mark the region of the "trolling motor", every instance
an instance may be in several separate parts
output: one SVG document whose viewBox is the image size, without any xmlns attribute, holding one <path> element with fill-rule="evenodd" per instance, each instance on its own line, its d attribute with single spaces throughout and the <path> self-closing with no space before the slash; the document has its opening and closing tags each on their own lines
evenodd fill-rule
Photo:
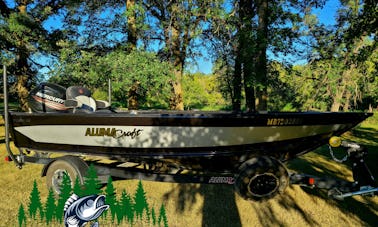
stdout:
<svg viewBox="0 0 378 227">
<path fill-rule="evenodd" d="M 350 159 L 352 163 L 352 169 L 354 182 L 331 178 L 323 178 L 309 175 L 297 174 L 291 175 L 290 180 L 292 184 L 298 184 L 305 187 L 324 189 L 328 190 L 328 196 L 341 200 L 347 197 L 350 197 L 355 195 L 370 196 L 378 195 L 378 185 L 374 177 L 365 162 L 365 158 L 368 153 L 367 148 L 353 142 L 347 141 L 342 141 L 340 137 L 331 137 L 329 141 L 329 150 L 334 161 L 341 163 Z M 339 147 L 346 151 L 346 155 L 341 159 L 336 158 L 332 149 Z"/>
</svg>

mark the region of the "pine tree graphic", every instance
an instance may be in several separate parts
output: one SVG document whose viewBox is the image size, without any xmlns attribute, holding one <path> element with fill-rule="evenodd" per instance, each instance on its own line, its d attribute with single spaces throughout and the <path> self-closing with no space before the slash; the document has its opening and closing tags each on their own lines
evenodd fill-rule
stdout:
<svg viewBox="0 0 378 227">
<path fill-rule="evenodd" d="M 164 204 L 162 204 L 160 210 L 159 219 L 158 217 L 158 222 L 159 226 L 161 226 L 161 222 L 163 222 L 164 227 L 168 227 L 168 223 L 166 215 L 166 213 L 165 209 Z"/>
<path fill-rule="evenodd" d="M 80 180 L 78 176 L 77 176 L 74 183 L 73 189 L 73 193 L 79 196 L 80 197 L 82 197 L 84 193 L 83 194 L 82 183 L 81 185 Z"/>
<path fill-rule="evenodd" d="M 134 208 L 136 215 L 136 216 L 138 219 L 142 219 L 144 210 L 146 213 L 147 219 L 149 219 L 149 209 L 146 197 L 146 194 L 143 188 L 142 182 L 140 180 L 134 197 Z"/>
<path fill-rule="evenodd" d="M 155 210 L 152 206 L 151 213 L 151 217 L 153 226 L 154 225 L 156 225 L 156 215 Z"/>
<path fill-rule="evenodd" d="M 84 181 L 84 186 L 85 190 L 83 196 L 86 195 L 96 195 L 101 194 L 101 186 L 102 188 L 101 182 L 98 178 L 97 172 L 93 164 L 91 164 L 88 169 L 85 180 Z"/>
<path fill-rule="evenodd" d="M 42 220 L 43 216 L 43 210 L 40 195 L 40 193 L 37 186 L 36 180 L 34 180 L 33 187 L 29 199 L 30 197 L 29 210 L 29 214 L 31 218 L 36 219 L 37 212 L 39 211 L 40 217 Z"/>
<path fill-rule="evenodd" d="M 116 218 L 118 226 L 124 221 L 126 221 L 132 226 L 139 223 L 144 225 L 143 214 L 146 213 L 146 218 L 149 224 L 155 226 L 162 226 L 167 227 L 168 225 L 165 208 L 162 203 L 158 216 L 154 208 L 150 209 L 146 197 L 146 192 L 145 192 L 141 181 L 140 180 L 133 198 L 124 189 L 122 192 L 119 201 L 117 200 L 114 185 L 111 177 L 109 177 L 105 192 L 106 204 L 108 204 L 112 213 L 112 224 Z M 34 181 L 33 188 L 30 194 L 30 201 L 28 209 L 31 218 L 35 220 L 38 213 L 40 214 L 41 220 L 45 219 L 48 227 L 55 221 L 62 222 L 63 218 L 64 208 L 65 203 L 73 192 L 71 181 L 67 173 L 63 174 L 62 182 L 60 186 L 60 193 L 56 204 L 54 191 L 50 188 L 46 202 L 43 207 L 40 198 L 40 193 L 38 189 L 36 181 Z M 86 189 L 90 185 L 97 190 L 99 190 L 99 186 L 96 173 L 93 167 L 89 174 L 86 183 Z M 18 222 L 20 227 L 26 226 L 27 218 L 24 207 L 21 203 L 18 212 Z M 75 180 L 74 190 L 82 195 L 81 197 L 87 195 L 91 195 L 95 191 L 79 191 L 80 187 L 83 190 L 78 179 Z M 135 222 L 135 216 L 136 216 L 142 222 Z M 33 225 L 33 221 L 29 224 Z"/>
<path fill-rule="evenodd" d="M 134 213 L 132 201 L 130 195 L 124 190 L 123 189 L 120 200 L 117 206 L 116 212 L 117 222 L 119 224 L 121 223 L 123 219 L 125 219 L 130 223 L 132 224 L 134 220 Z"/>
<path fill-rule="evenodd" d="M 24 208 L 22 204 L 21 204 L 19 208 L 18 215 L 18 219 L 19 227 L 26 226 L 26 217 Z"/>
<path fill-rule="evenodd" d="M 112 222 L 114 222 L 116 211 L 116 203 L 117 203 L 116 199 L 116 195 L 115 190 L 112 179 L 110 176 L 108 179 L 107 185 L 105 191 L 106 200 L 106 204 L 110 205 L 109 206 L 109 209 L 111 214 L 111 218 Z M 108 209 L 107 211 L 104 212 L 108 212 Z"/>
<path fill-rule="evenodd" d="M 46 202 L 45 209 L 45 217 L 47 225 L 53 220 L 55 213 L 56 207 L 55 202 L 54 193 L 52 189 L 50 189 L 49 192 Z"/>
<path fill-rule="evenodd" d="M 55 216 L 57 221 L 62 222 L 63 220 L 64 211 L 64 207 L 65 203 L 70 196 L 72 191 L 71 182 L 70 178 L 66 172 L 63 176 L 62 183 L 60 187 L 60 192 L 56 209 Z"/>
</svg>

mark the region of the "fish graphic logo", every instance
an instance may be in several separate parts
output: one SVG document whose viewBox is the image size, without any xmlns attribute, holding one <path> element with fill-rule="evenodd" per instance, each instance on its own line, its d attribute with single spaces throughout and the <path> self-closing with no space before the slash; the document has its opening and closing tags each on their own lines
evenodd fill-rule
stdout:
<svg viewBox="0 0 378 227">
<path fill-rule="evenodd" d="M 109 208 L 109 205 L 105 204 L 105 195 L 91 195 L 79 198 L 76 194 L 72 194 L 67 200 L 64 207 L 64 221 L 66 227 L 81 227 L 85 225 L 90 221 L 97 219 L 103 212 Z M 100 225 L 96 221 L 91 227 L 97 227 Z"/>
</svg>

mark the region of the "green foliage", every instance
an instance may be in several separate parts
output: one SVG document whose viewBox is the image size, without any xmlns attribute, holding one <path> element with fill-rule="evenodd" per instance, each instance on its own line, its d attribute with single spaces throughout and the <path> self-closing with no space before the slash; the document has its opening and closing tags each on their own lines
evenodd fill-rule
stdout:
<svg viewBox="0 0 378 227">
<path fill-rule="evenodd" d="M 377 64 L 376 23 L 370 19 L 378 17 L 375 1 L 341 1 L 337 12 L 335 26 L 322 26 L 311 8 L 324 6 L 325 0 L 307 1 L 270 1 L 268 5 L 267 38 L 261 38 L 260 12 L 262 1 L 253 2 L 252 7 L 249 1 L 226 2 L 222 1 L 181 1 L 175 2 L 150 0 L 146 3 L 137 1 L 125 10 L 126 2 L 110 1 L 57 1 L 53 4 L 48 1 L 5 1 L 0 12 L 0 58 L 8 64 L 12 86 L 12 92 L 17 92 L 20 103 L 24 106 L 28 90 L 39 78 L 35 77 L 40 69 L 50 72 L 51 80 L 65 86 L 83 85 L 91 89 L 97 99 L 107 100 L 107 79 L 112 79 L 114 105 L 127 108 L 128 92 L 135 83 L 141 83 L 136 93 L 140 108 L 168 108 L 171 95 L 171 81 L 183 82 L 185 108 L 214 110 L 229 106 L 234 101 L 248 96 L 248 100 L 241 100 L 242 104 L 250 100 L 250 93 L 241 91 L 243 86 L 261 89 L 267 86 L 270 98 L 269 110 L 293 109 L 342 110 L 375 108 L 377 104 Z M 216 60 L 214 70 L 217 79 L 210 79 L 197 75 L 185 75 L 181 78 L 183 72 L 205 49 Z M 288 71 L 284 82 L 271 71 L 266 80 L 263 68 L 256 65 L 265 50 L 266 43 L 269 53 L 268 57 L 279 61 Z M 131 30 L 128 26 L 129 19 L 135 15 L 136 50 L 130 51 L 128 36 Z M 290 67 L 291 62 L 305 58 L 309 61 L 305 65 Z M 46 22 L 51 19 L 56 20 L 60 27 L 48 28 Z M 241 64 L 237 65 L 237 59 L 241 60 Z M 173 67 L 177 74 L 173 75 Z"/>
<path fill-rule="evenodd" d="M 55 202 L 54 193 L 52 189 L 49 189 L 49 193 L 47 198 L 44 211 L 45 214 L 46 224 L 49 225 L 51 221 L 52 222 L 55 216 L 56 207 Z"/>
<path fill-rule="evenodd" d="M 160 60 L 152 53 L 138 50 L 127 53 L 123 51 L 115 51 L 103 56 L 97 56 L 93 53 L 77 50 L 68 44 L 64 44 L 66 48 L 62 51 L 61 58 L 62 65 L 51 73 L 55 74 L 49 80 L 67 87 L 73 85 L 83 85 L 95 91 L 95 97 L 103 100 L 107 100 L 107 87 L 108 79 L 111 79 L 112 87 L 112 101 L 120 103 L 123 107 L 127 107 L 128 92 L 135 82 L 139 82 L 138 97 L 141 108 L 167 108 L 171 91 L 169 84 L 173 77 L 171 66 L 167 63 Z"/>
<path fill-rule="evenodd" d="M 173 77 L 173 72 L 170 65 L 168 63 L 160 61 L 155 54 L 141 51 L 133 51 L 129 54 L 125 54 L 124 52 L 114 52 L 110 54 L 103 59 L 103 67 L 107 67 L 111 68 L 110 75 L 112 79 L 112 87 L 115 100 L 126 102 L 128 91 L 137 82 L 139 83 L 138 94 L 138 98 L 141 108 L 167 108 L 170 95 L 171 95 L 171 87 L 169 85 Z"/>
<path fill-rule="evenodd" d="M 106 204 L 109 204 L 109 208 L 111 215 L 111 220 L 114 221 L 115 219 L 116 212 L 117 208 L 116 194 L 112 179 L 110 176 L 109 176 L 107 184 L 105 191 L 106 200 Z"/>
<path fill-rule="evenodd" d="M 95 89 L 93 93 L 92 94 L 93 98 L 97 100 L 102 100 L 107 101 L 108 99 L 108 92 L 100 89 Z M 103 87 L 102 89 L 104 89 Z"/>
<path fill-rule="evenodd" d="M 74 191 L 72 192 L 80 197 L 82 197 L 84 195 L 83 192 L 81 183 L 79 178 L 78 175 L 75 179 L 74 185 L 72 190 Z"/>
<path fill-rule="evenodd" d="M 22 204 L 21 203 L 18 211 L 18 219 L 19 227 L 21 227 L 26 226 L 26 217 L 24 208 Z"/>
<path fill-rule="evenodd" d="M 157 221 L 156 219 L 156 215 L 154 207 L 153 206 L 151 210 L 151 214 L 152 224 L 155 225 L 156 225 Z"/>
<path fill-rule="evenodd" d="M 160 211 L 158 221 L 160 227 L 162 223 L 164 227 L 168 227 L 168 221 L 166 215 L 166 211 L 164 205 L 162 204 L 160 208 Z"/>
<path fill-rule="evenodd" d="M 117 223 L 120 224 L 125 218 L 129 223 L 133 223 L 134 217 L 134 213 L 132 200 L 129 194 L 124 190 L 123 189 L 121 196 L 121 197 L 116 210 Z"/>
<path fill-rule="evenodd" d="M 119 226 L 126 220 L 131 226 L 135 224 L 148 222 L 154 226 L 160 225 L 168 226 L 168 223 L 165 209 L 163 203 L 160 209 L 158 218 L 153 206 L 151 209 L 148 204 L 145 192 L 141 181 L 140 180 L 133 198 L 124 189 L 118 201 L 111 177 L 109 177 L 105 191 L 106 202 L 104 202 L 110 206 L 110 211 L 112 214 L 111 220 L 113 224 L 116 221 Z M 57 206 L 55 203 L 56 198 L 52 189 L 50 189 L 42 211 L 42 205 L 38 195 L 39 195 L 38 188 L 36 182 L 33 184 L 33 188 L 31 192 L 31 201 L 35 204 L 40 204 L 40 206 L 32 205 L 32 202 L 30 203 L 29 210 L 29 218 L 35 219 L 38 208 L 35 207 L 41 207 L 40 212 L 42 212 L 46 215 L 42 216 L 40 221 L 45 220 L 47 225 L 57 222 L 62 222 L 64 206 L 67 200 L 71 195 L 72 192 L 70 178 L 65 173 L 61 187 L 61 192 L 58 197 Z M 18 220 L 19 226 L 26 226 L 27 217 L 23 205 L 20 204 L 18 215 Z M 78 193 L 84 196 L 89 195 L 85 189 L 82 189 L 82 191 Z M 30 210 L 34 211 L 30 214 Z"/>
<path fill-rule="evenodd" d="M 138 186 L 136 192 L 134 196 L 134 210 L 137 218 L 142 219 L 144 211 L 145 213 L 146 211 L 146 216 L 149 217 L 149 206 L 147 202 L 146 195 L 146 194 L 143 188 L 141 181 L 139 181 Z"/>
<path fill-rule="evenodd" d="M 101 194 L 102 191 L 101 190 L 102 185 L 100 180 L 98 179 L 97 172 L 93 164 L 91 164 L 88 169 L 84 182 L 84 192 L 86 193 L 82 194 L 82 196 L 91 195 L 97 195 Z"/>
<path fill-rule="evenodd" d="M 50 19 L 51 16 L 55 16 L 58 11 L 65 5 L 63 4 L 51 4 L 50 11 L 46 12 L 46 1 L 1 1 L 0 20 L 0 59 L 5 60 L 8 64 L 8 68 L 13 80 L 11 83 L 16 83 L 14 90 L 21 106 L 25 111 L 27 108 L 27 92 L 31 85 L 35 83 L 38 70 L 49 65 L 49 63 L 41 60 L 43 58 L 51 57 L 53 53 L 59 52 L 56 44 L 57 40 L 63 38 L 62 32 L 55 30 L 49 30 L 44 25 L 46 21 Z"/>
<path fill-rule="evenodd" d="M 70 178 L 66 172 L 63 176 L 62 183 L 60 188 L 60 192 L 57 204 L 56 211 L 56 219 L 58 222 L 62 222 L 63 221 L 64 207 L 65 203 L 70 196 L 71 196 L 72 190 L 71 182 Z"/>
<path fill-rule="evenodd" d="M 41 201 L 40 194 L 39 190 L 38 190 L 36 181 L 34 181 L 33 186 L 33 188 L 29 197 L 30 201 L 28 209 L 29 211 L 29 215 L 34 219 L 35 219 L 38 211 L 41 219 L 43 218 L 43 210 Z"/>
<path fill-rule="evenodd" d="M 226 106 L 226 102 L 222 96 L 222 95 L 218 90 L 216 77 L 213 75 L 205 75 L 198 73 L 194 74 L 185 74 L 183 78 L 184 103 L 185 109 L 203 109 L 205 108 L 209 110 L 217 110 Z"/>
</svg>

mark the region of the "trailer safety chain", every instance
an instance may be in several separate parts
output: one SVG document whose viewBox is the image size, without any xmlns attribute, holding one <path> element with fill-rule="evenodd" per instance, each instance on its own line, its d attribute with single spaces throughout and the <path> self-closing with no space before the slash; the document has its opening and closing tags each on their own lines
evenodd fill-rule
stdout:
<svg viewBox="0 0 378 227">
<path fill-rule="evenodd" d="M 328 145 L 331 156 L 334 161 L 341 163 L 345 162 L 348 158 L 349 154 L 349 152 L 341 159 L 336 158 L 336 156 L 334 155 L 332 147 L 329 145 Z"/>
</svg>

